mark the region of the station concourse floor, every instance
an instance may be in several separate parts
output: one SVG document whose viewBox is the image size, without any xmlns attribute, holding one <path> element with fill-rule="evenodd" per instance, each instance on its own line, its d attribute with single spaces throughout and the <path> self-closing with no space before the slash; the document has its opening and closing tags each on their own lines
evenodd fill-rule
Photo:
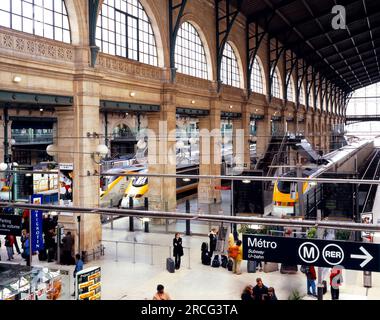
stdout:
<svg viewBox="0 0 380 320">
<path fill-rule="evenodd" d="M 306 295 L 306 282 L 305 275 L 300 272 L 293 275 L 282 274 L 278 271 L 270 273 L 259 272 L 253 273 L 247 273 L 245 260 L 242 264 L 242 275 L 235 275 L 223 268 L 214 268 L 202 265 L 200 259 L 200 251 L 201 243 L 209 239 L 204 236 L 189 236 L 183 235 L 183 246 L 191 249 L 185 249 L 181 269 L 172 274 L 166 271 L 166 259 L 169 255 L 169 247 L 172 242 L 173 234 L 151 233 L 146 233 L 142 231 L 128 232 L 129 222 L 128 218 L 114 220 L 114 226 L 112 230 L 109 223 L 103 226 L 103 237 L 106 254 L 97 260 L 88 262 L 84 267 L 100 266 L 102 270 L 102 299 L 107 300 L 137 300 L 152 299 L 157 284 L 162 284 L 173 299 L 186 300 L 239 300 L 241 292 L 246 284 L 255 284 L 256 277 L 261 277 L 265 285 L 274 287 L 279 300 L 287 300 L 294 289 L 298 290 L 302 295 Z M 380 273 L 372 273 L 372 288 L 368 290 L 362 286 L 363 272 L 349 271 L 343 271 L 344 281 L 340 291 L 340 300 L 380 300 Z M 36 255 L 33 259 L 33 265 L 68 270 L 71 276 L 74 266 L 63 266 L 53 263 L 39 262 Z M 153 247 L 149 245 L 135 245 L 135 263 L 133 263 L 133 245 L 128 242 L 134 242 L 159 245 L 164 247 Z M 3 245 L 1 249 L 2 263 L 6 258 L 6 252 Z M 22 258 L 16 254 L 14 262 L 21 262 Z M 323 296 L 325 300 L 331 300 L 330 292 Z M 116 241 L 118 241 L 118 254 L 116 262 Z M 317 300 L 313 297 L 305 296 L 304 299 Z M 74 291 L 73 286 L 69 292 Z"/>
</svg>

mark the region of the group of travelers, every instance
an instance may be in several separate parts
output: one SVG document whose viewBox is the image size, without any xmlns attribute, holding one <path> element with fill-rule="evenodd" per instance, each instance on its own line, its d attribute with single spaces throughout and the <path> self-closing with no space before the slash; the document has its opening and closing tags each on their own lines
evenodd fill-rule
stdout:
<svg viewBox="0 0 380 320">
<path fill-rule="evenodd" d="M 255 286 L 251 285 L 246 286 L 241 295 L 241 299 L 244 301 L 271 301 L 278 300 L 276 296 L 274 288 L 265 286 L 261 278 L 257 278 L 256 280 L 256 284 Z"/>
<path fill-rule="evenodd" d="M 329 280 L 331 296 L 331 300 L 339 300 L 339 289 L 343 282 L 342 269 L 340 266 L 334 266 L 330 271 Z M 316 286 L 317 275 L 314 266 L 301 266 L 301 271 L 305 274 L 307 281 L 307 294 L 312 296 L 317 297 Z M 327 293 L 327 282 L 322 280 L 323 288 L 323 293 Z"/>
</svg>

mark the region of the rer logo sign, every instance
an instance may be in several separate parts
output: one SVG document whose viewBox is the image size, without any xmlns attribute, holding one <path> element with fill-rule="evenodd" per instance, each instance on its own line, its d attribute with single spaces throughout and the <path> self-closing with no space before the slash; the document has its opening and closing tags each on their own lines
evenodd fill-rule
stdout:
<svg viewBox="0 0 380 320">
<path fill-rule="evenodd" d="M 277 237 L 258 235 L 243 235 L 243 259 L 248 260 L 252 260 L 283 263 L 299 265 L 311 265 L 323 267 L 330 267 L 340 265 L 347 269 L 380 272 L 380 245 L 369 243 L 321 240 L 315 239 L 307 239 L 283 237 Z"/>
</svg>

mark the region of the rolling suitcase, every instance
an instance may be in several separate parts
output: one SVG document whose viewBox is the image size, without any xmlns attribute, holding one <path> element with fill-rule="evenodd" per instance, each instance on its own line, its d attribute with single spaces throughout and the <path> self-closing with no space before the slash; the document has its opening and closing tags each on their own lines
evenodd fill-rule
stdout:
<svg viewBox="0 0 380 320">
<path fill-rule="evenodd" d="M 264 263 L 264 267 L 263 269 L 265 273 L 274 272 L 279 270 L 278 265 L 278 263 L 266 262 Z"/>
<path fill-rule="evenodd" d="M 231 259 L 229 259 L 227 263 L 227 267 L 228 271 L 233 271 L 233 260 Z"/>
<path fill-rule="evenodd" d="M 255 261 L 247 261 L 247 272 L 250 273 L 256 273 L 257 262 Z"/>
<path fill-rule="evenodd" d="M 174 273 L 175 271 L 175 263 L 173 259 L 171 258 L 167 258 L 166 263 L 166 267 L 168 272 L 170 273 Z"/>
<path fill-rule="evenodd" d="M 227 256 L 225 255 L 221 255 L 221 265 L 223 268 L 227 268 L 228 260 Z"/>
<path fill-rule="evenodd" d="M 327 292 L 327 283 L 324 279 L 322 282 L 323 286 L 323 294 L 326 294 Z"/>
<path fill-rule="evenodd" d="M 206 265 L 210 265 L 211 263 L 211 258 L 210 253 L 209 251 L 205 251 L 203 252 L 202 253 L 202 264 Z"/>
</svg>

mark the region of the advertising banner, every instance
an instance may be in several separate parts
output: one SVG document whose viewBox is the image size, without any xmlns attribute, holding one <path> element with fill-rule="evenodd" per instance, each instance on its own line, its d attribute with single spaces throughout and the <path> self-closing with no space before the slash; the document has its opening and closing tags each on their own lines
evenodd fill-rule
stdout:
<svg viewBox="0 0 380 320">
<path fill-rule="evenodd" d="M 73 206 L 73 164 L 71 163 L 60 163 L 59 166 L 59 204 L 62 206 Z M 65 215 L 72 216 L 73 214 L 74 213 L 66 212 L 62 212 L 61 215 Z"/>
<path fill-rule="evenodd" d="M 101 300 L 101 267 L 91 267 L 93 268 L 88 268 L 81 271 L 76 274 L 76 294 L 77 300 Z"/>
<path fill-rule="evenodd" d="M 38 250 L 44 249 L 43 236 L 42 219 L 43 221 L 43 212 L 40 210 L 31 210 L 31 232 L 32 252 L 40 251 Z M 43 200 L 42 202 L 43 196 L 41 195 L 33 195 L 32 198 L 32 204 L 42 204 Z"/>
<path fill-rule="evenodd" d="M 7 214 L 5 215 L 0 215 L 0 235 L 6 235 L 21 236 L 22 226 L 21 227 L 22 221 L 22 217 L 18 215 L 13 215 Z"/>
</svg>

